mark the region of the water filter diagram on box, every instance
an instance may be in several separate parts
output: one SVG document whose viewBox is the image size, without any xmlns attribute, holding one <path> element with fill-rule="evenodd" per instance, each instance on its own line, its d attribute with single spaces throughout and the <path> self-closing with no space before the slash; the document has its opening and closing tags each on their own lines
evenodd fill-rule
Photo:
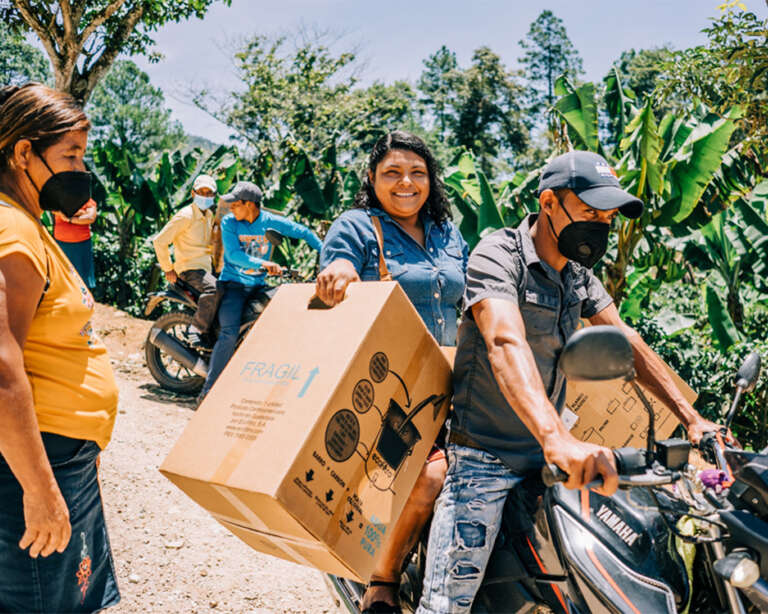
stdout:
<svg viewBox="0 0 768 614">
<path fill-rule="evenodd" d="M 360 379 L 353 388 L 351 403 L 352 409 L 342 409 L 333 414 L 326 428 L 325 445 L 328 456 L 336 462 L 344 462 L 356 454 L 364 459 L 366 476 L 375 488 L 382 491 L 390 490 L 405 460 L 412 452 L 415 446 L 421 439 L 421 433 L 414 423 L 414 418 L 427 407 L 432 406 L 432 421 L 437 420 L 442 405 L 446 399 L 446 394 L 432 394 L 417 402 L 412 398 L 402 377 L 390 367 L 388 357 L 382 352 L 376 352 L 369 361 L 369 378 Z M 379 406 L 376 397 L 376 385 L 384 382 L 389 376 L 398 380 L 405 394 L 405 407 L 391 397 Z M 375 438 L 369 442 L 360 441 L 360 426 L 358 415 L 365 414 L 372 410 L 378 413 L 381 422 Z"/>
</svg>

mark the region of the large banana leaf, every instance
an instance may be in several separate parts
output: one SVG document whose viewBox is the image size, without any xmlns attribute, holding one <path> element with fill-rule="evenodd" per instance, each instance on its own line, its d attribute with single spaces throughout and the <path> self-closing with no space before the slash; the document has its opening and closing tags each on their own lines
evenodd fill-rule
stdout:
<svg viewBox="0 0 768 614">
<path fill-rule="evenodd" d="M 555 93 L 560 97 L 554 105 L 554 110 L 567 124 L 572 142 L 576 149 L 584 149 L 597 152 L 601 149 L 598 138 L 598 111 L 595 96 L 595 87 L 593 83 L 588 82 L 576 87 L 563 75 L 557 79 L 555 86 Z"/>
<path fill-rule="evenodd" d="M 661 120 L 658 131 L 663 143 L 662 151 L 660 156 L 662 160 L 668 160 L 683 147 L 694 128 L 692 120 L 687 120 L 668 113 Z"/>
<path fill-rule="evenodd" d="M 745 257 L 745 270 L 750 270 L 759 285 L 765 285 L 768 277 L 768 221 L 760 215 L 753 203 L 742 199 L 736 202 L 735 207 L 739 214 L 743 223 L 735 228 L 744 243 L 749 247 Z"/>
<path fill-rule="evenodd" d="M 614 133 L 614 138 L 619 141 L 623 136 L 629 123 L 631 114 L 635 110 L 633 102 L 636 100 L 636 94 L 629 88 L 623 87 L 621 75 L 617 65 L 614 64 L 604 79 L 605 91 L 603 99 L 605 103 L 608 114 L 613 119 Z"/>
<path fill-rule="evenodd" d="M 741 107 L 733 107 L 723 118 L 710 117 L 698 124 L 690 134 L 680 151 L 674 155 L 675 164 L 671 167 L 670 176 L 673 197 L 663 207 L 655 223 L 659 225 L 667 225 L 680 222 L 688 217 L 692 212 L 722 164 L 724 155 L 728 149 L 731 136 L 736 127 L 736 121 L 742 114 Z"/>
<path fill-rule="evenodd" d="M 294 145 L 287 159 L 288 169 L 281 177 L 281 181 L 294 188 L 295 193 L 302 199 L 299 208 L 299 212 L 306 215 L 323 216 L 329 210 L 321 188 L 314 172 L 312 163 L 304 149 Z"/>
<path fill-rule="evenodd" d="M 656 126 L 651 97 L 649 98 L 641 111 L 635 116 L 627 127 L 626 134 L 619 146 L 621 150 L 635 149 L 637 153 L 635 157 L 639 167 L 640 173 L 634 193 L 641 198 L 650 194 L 656 194 L 662 192 L 664 179 L 664 167 L 659 162 L 662 146 L 662 141 Z"/>
<path fill-rule="evenodd" d="M 477 179 L 479 186 L 481 199 L 478 214 L 478 225 L 482 234 L 484 234 L 490 229 L 499 229 L 504 227 L 504 222 L 503 217 L 496 202 L 493 191 L 484 173 L 478 169 L 477 174 Z"/>
<path fill-rule="evenodd" d="M 716 290 L 710 285 L 706 285 L 705 292 L 708 319 L 713 331 L 714 339 L 716 345 L 723 352 L 727 352 L 730 348 L 743 340 L 741 335 L 734 324 L 730 316 L 725 302 Z"/>
</svg>

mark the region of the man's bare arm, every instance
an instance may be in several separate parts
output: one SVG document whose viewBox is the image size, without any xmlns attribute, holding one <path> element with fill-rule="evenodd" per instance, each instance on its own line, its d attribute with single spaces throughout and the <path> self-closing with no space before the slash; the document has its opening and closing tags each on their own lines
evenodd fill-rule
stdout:
<svg viewBox="0 0 768 614">
<path fill-rule="evenodd" d="M 579 488 L 592 481 L 599 475 L 605 480 L 603 490 L 607 495 L 615 492 L 618 482 L 611 454 L 606 448 L 578 441 L 565 427 L 556 410 L 548 398 L 531 349 L 526 339 L 525 328 L 519 308 L 514 302 L 503 299 L 490 298 L 481 301 L 472 307 L 473 317 L 485 341 L 492 370 L 503 395 L 518 416 L 541 446 L 546 461 L 554 463 L 570 475 L 566 487 Z"/>
<path fill-rule="evenodd" d="M 658 398 L 676 415 L 688 432 L 692 442 L 697 444 L 704 433 L 717 431 L 719 427 L 713 423 L 704 419 L 700 415 L 685 398 L 673 380 L 663 362 L 634 329 L 622 321 L 615 305 L 612 304 L 588 319 L 592 325 L 612 325 L 620 328 L 627 337 L 632 347 L 634 353 L 635 365 L 638 381 L 642 384 Z"/>
</svg>

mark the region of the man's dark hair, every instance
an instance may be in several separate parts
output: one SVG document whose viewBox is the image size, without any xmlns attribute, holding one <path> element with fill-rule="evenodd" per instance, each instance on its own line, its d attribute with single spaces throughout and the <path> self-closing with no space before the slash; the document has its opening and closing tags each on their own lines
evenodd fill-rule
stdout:
<svg viewBox="0 0 768 614">
<path fill-rule="evenodd" d="M 422 209 L 435 223 L 440 224 L 452 217 L 444 185 L 440 176 L 440 168 L 436 159 L 424 141 L 417 136 L 404 131 L 393 131 L 378 140 L 374 146 L 369 158 L 368 169 L 374 175 L 378 165 L 391 150 L 404 150 L 413 152 L 423 159 L 427 167 L 430 186 L 430 191 Z M 368 173 L 365 173 L 362 184 L 354 199 L 354 207 L 367 209 L 372 208 L 381 208 Z"/>
</svg>

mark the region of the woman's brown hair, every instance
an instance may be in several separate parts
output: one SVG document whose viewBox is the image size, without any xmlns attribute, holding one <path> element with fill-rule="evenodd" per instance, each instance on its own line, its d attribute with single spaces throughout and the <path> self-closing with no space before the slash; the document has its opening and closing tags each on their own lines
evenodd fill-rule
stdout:
<svg viewBox="0 0 768 614">
<path fill-rule="evenodd" d="M 0 175 L 6 171 L 16 143 L 23 138 L 31 141 L 40 153 L 58 141 L 65 133 L 75 130 L 86 130 L 90 128 L 90 123 L 80 105 L 71 96 L 38 83 L 31 82 L 21 86 L 7 86 L 0 89 Z"/>
</svg>

